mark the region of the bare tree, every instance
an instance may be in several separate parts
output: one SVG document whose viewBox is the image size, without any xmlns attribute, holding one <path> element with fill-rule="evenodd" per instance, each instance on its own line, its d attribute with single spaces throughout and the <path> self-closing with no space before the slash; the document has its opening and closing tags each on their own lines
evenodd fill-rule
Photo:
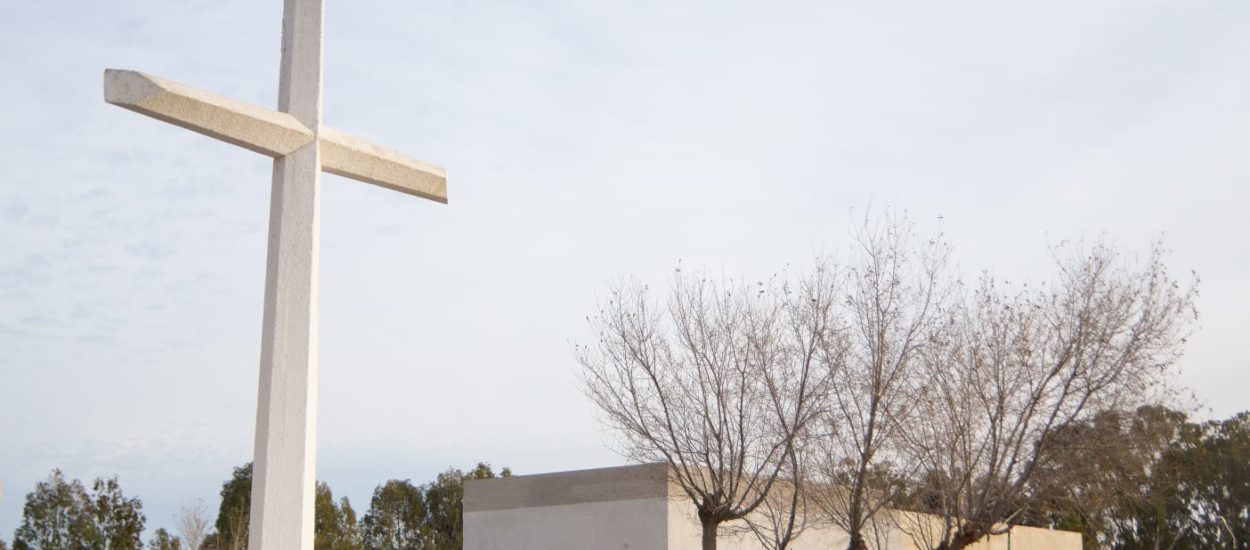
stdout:
<svg viewBox="0 0 1250 550">
<path fill-rule="evenodd" d="M 987 275 L 961 306 L 951 310 L 949 328 L 926 353 L 925 387 L 915 393 L 925 421 L 912 423 L 906 437 L 923 473 L 914 500 L 921 509 L 937 515 L 939 521 L 917 520 L 911 527 L 913 536 L 938 550 L 960 549 L 989 535 L 1005 532 L 1028 508 L 1029 485 L 1048 457 L 1059 427 L 1086 420 L 1101 411 L 1131 408 L 1141 403 L 1166 381 L 1174 366 L 1193 317 L 1195 290 L 1182 288 L 1166 271 L 1158 245 L 1143 268 L 1124 264 L 1113 249 L 1100 245 L 1084 253 L 1059 259 L 1059 277 L 1053 285 L 1008 291 Z"/>
<path fill-rule="evenodd" d="M 940 235 L 922 241 L 916 238 L 912 224 L 888 214 L 875 221 L 867 217 L 853 235 L 854 248 L 848 259 L 847 296 L 833 314 L 839 319 L 830 323 L 848 326 L 846 343 L 820 353 L 831 380 L 827 409 L 820 419 L 821 436 L 817 438 L 819 478 L 830 489 L 812 493 L 825 517 L 848 534 L 848 550 L 864 550 L 879 546 L 891 526 L 890 515 L 882 513 L 904 486 L 897 481 L 899 430 L 915 420 L 913 396 L 922 366 L 922 355 L 942 323 L 942 309 L 950 287 L 945 270 L 948 248 Z"/>
<path fill-rule="evenodd" d="M 810 499 L 808 494 L 807 461 L 801 449 L 797 448 L 787 455 L 784 460 L 783 479 L 778 486 L 773 488 L 755 512 L 745 517 L 747 528 L 763 547 L 773 550 L 786 550 L 814 521 L 809 509 Z"/>
<path fill-rule="evenodd" d="M 715 550 L 719 525 L 743 518 L 760 507 L 783 474 L 797 438 L 817 412 L 814 400 L 826 390 L 815 361 L 816 352 L 831 329 L 823 324 L 836 294 L 831 286 L 820 285 L 718 283 L 704 277 L 685 275 L 678 269 L 666 309 L 660 311 L 639 285 L 614 290 L 611 300 L 591 322 L 599 337 L 595 345 L 576 348 L 588 396 L 602 411 L 604 420 L 621 435 L 623 454 L 636 461 L 667 463 L 671 479 L 694 505 L 701 526 L 703 550 Z"/>
<path fill-rule="evenodd" d="M 208 533 L 210 524 L 205 505 L 202 500 L 198 500 L 183 504 L 176 518 L 177 528 L 181 539 L 190 550 L 199 550 Z"/>
</svg>

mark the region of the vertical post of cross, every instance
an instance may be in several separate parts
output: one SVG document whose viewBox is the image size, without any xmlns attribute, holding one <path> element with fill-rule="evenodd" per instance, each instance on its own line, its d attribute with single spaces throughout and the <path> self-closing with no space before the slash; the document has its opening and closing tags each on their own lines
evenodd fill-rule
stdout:
<svg viewBox="0 0 1250 550">
<path fill-rule="evenodd" d="M 318 309 L 319 231 L 321 152 L 318 138 L 274 161 L 272 185 L 253 480 L 249 535 L 249 549 L 313 550 L 318 370 Z M 285 0 L 284 6 L 278 110 L 290 114 L 317 135 L 321 130 L 323 9 L 322 0 Z"/>
</svg>

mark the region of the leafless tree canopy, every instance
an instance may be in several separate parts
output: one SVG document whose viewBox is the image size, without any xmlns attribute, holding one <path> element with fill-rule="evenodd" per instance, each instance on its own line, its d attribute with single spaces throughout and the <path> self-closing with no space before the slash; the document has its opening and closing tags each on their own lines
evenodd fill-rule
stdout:
<svg viewBox="0 0 1250 550">
<path fill-rule="evenodd" d="M 199 500 L 183 504 L 176 518 L 177 528 L 182 542 L 191 550 L 199 550 L 210 528 L 210 523 L 204 503 Z"/>
<path fill-rule="evenodd" d="M 838 489 L 812 492 L 827 520 L 848 533 L 848 549 L 855 550 L 879 547 L 892 522 L 881 513 L 903 486 L 896 477 L 906 473 L 907 463 L 899 458 L 900 431 L 921 419 L 916 414 L 914 394 L 921 382 L 922 357 L 941 328 L 951 284 L 946 270 L 947 246 L 940 236 L 919 240 L 907 221 L 887 218 L 877 221 L 868 218 L 853 234 L 853 248 L 845 261 L 846 298 L 830 311 L 834 318 L 828 323 L 847 327 L 844 340 L 834 349 L 822 350 L 822 364 L 832 383 L 813 446 L 818 449 L 815 482 Z"/>
<path fill-rule="evenodd" d="M 598 340 L 577 350 L 589 396 L 621 438 L 623 454 L 639 462 L 667 462 L 675 482 L 697 508 L 706 548 L 715 548 L 717 527 L 742 518 L 765 545 L 784 550 L 815 515 L 849 533 L 849 550 L 877 547 L 887 531 L 900 528 L 921 545 L 937 550 L 959 549 L 1009 527 L 1029 511 L 1039 477 L 1058 450 L 1056 432 L 1106 411 L 1131 410 L 1158 396 L 1171 377 L 1195 315 L 1196 287 L 1183 287 L 1165 269 L 1160 245 L 1138 264 L 1102 244 L 1057 256 L 1057 277 L 1041 285 L 1011 285 L 986 274 L 969 286 L 949 271 L 948 247 L 940 236 L 918 239 L 906 220 L 886 216 L 880 223 L 869 219 L 853 234 L 854 250 L 844 257 L 819 259 L 816 268 L 794 281 L 781 277 L 762 283 L 722 282 L 678 271 L 663 307 L 641 285 L 621 286 L 591 322 Z M 775 485 L 789 488 L 770 496 Z"/>
<path fill-rule="evenodd" d="M 600 408 L 606 421 L 622 436 L 624 455 L 641 462 L 667 462 L 672 478 L 696 507 L 703 530 L 703 548 L 714 549 L 719 524 L 742 518 L 759 507 L 781 475 L 796 440 L 818 410 L 813 400 L 827 390 L 815 364 L 816 356 L 832 328 L 823 325 L 835 296 L 830 285 L 812 284 L 718 282 L 677 271 L 665 309 L 655 305 L 646 287 L 628 286 L 615 290 L 600 314 L 591 321 L 599 336 L 596 344 L 576 350 L 584 371 L 587 394 Z"/>
<path fill-rule="evenodd" d="M 1192 289 L 1184 289 L 1166 272 L 1158 246 L 1143 267 L 1128 266 L 1111 248 L 1099 245 L 1084 253 L 1059 259 L 1059 277 L 1053 284 L 1014 290 L 987 275 L 951 313 L 947 329 L 926 355 L 925 389 L 918 394 L 925 421 L 913 423 L 906 435 L 923 475 L 919 500 L 925 510 L 938 514 L 944 521 L 922 534 L 934 549 L 959 549 L 1008 524 L 1029 505 L 1023 497 L 1039 465 L 1047 458 L 1052 436 L 1060 426 L 1084 420 L 1100 411 L 1131 408 L 1156 392 L 1175 364 L 1194 313 Z"/>
</svg>

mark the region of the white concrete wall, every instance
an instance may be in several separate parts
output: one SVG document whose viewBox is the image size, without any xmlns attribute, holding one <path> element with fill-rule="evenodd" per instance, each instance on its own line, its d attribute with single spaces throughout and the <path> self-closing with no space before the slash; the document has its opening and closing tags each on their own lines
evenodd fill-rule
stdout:
<svg viewBox="0 0 1250 550">
<path fill-rule="evenodd" d="M 495 510 L 467 511 L 464 515 L 464 550 L 667 550 L 667 501 L 663 498 L 650 498 Z"/>
</svg>

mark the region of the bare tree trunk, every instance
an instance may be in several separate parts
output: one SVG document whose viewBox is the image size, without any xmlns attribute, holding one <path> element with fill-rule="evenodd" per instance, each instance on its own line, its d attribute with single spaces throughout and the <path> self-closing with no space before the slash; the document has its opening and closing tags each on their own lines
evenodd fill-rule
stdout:
<svg viewBox="0 0 1250 550">
<path fill-rule="evenodd" d="M 851 535 L 847 546 L 847 550 L 868 550 L 868 547 L 863 537 L 862 533 L 856 532 Z"/>
<path fill-rule="evenodd" d="M 704 549 L 716 548 L 716 527 L 725 522 L 744 519 L 759 509 L 783 480 L 787 462 L 817 416 L 828 384 L 824 370 L 814 368 L 819 343 L 834 336 L 823 314 L 841 295 L 825 285 L 809 289 L 778 277 L 752 284 L 731 280 L 727 283 L 678 270 L 666 308 L 650 300 L 646 285 L 623 286 L 613 291 L 612 298 L 590 322 L 599 337 L 594 345 L 577 347 L 588 396 L 604 414 L 603 421 L 621 435 L 623 455 L 640 463 L 667 463 L 669 479 L 700 512 Z"/>
<path fill-rule="evenodd" d="M 248 542 L 248 526 L 249 516 L 244 514 L 242 510 L 237 510 L 232 522 L 233 524 L 231 541 L 221 541 L 231 550 L 247 550 Z"/>
<path fill-rule="evenodd" d="M 803 460 L 798 456 L 803 452 L 797 449 L 789 453 L 787 470 L 783 474 L 789 483 L 771 492 L 768 497 L 754 513 L 743 518 L 749 529 L 765 550 L 787 550 L 807 528 L 809 524 L 809 499 L 807 482 L 809 474 Z"/>
<path fill-rule="evenodd" d="M 950 539 L 949 541 L 945 541 L 938 545 L 934 550 L 961 550 L 976 543 L 988 534 L 987 530 L 976 524 L 967 524 L 959 529 Z"/>
<path fill-rule="evenodd" d="M 702 537 L 701 546 L 702 550 L 716 550 L 718 541 L 717 537 L 718 527 L 718 522 L 707 517 L 701 511 L 700 516 L 700 521 L 702 532 Z"/>
</svg>

